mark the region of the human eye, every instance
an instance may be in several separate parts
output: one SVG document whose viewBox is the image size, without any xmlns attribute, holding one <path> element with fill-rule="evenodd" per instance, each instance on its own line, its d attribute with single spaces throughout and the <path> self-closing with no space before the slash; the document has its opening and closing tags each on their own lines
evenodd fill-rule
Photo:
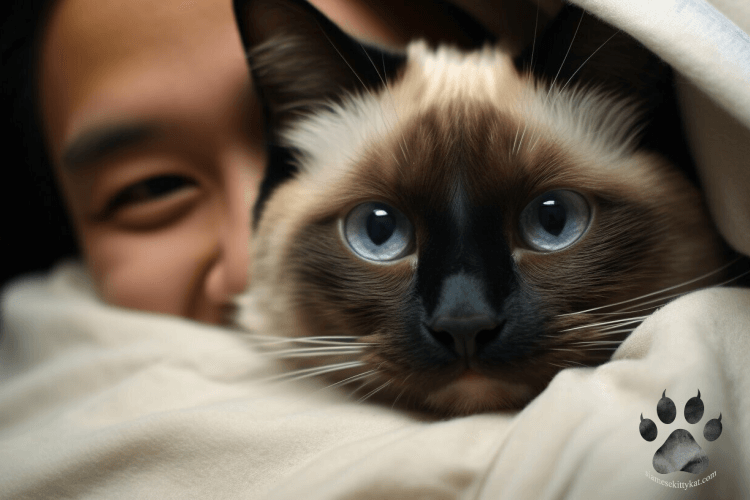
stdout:
<svg viewBox="0 0 750 500">
<path fill-rule="evenodd" d="M 128 226 L 140 228 L 147 228 L 167 223 L 189 210 L 194 204 L 198 195 L 198 184 L 195 180 L 188 176 L 176 174 L 163 174 L 152 176 L 132 183 L 116 192 L 106 203 L 100 214 L 100 219 L 113 221 Z"/>
<path fill-rule="evenodd" d="M 124 206 L 149 202 L 161 198 L 169 197 L 179 191 L 190 187 L 195 186 L 195 182 L 185 176 L 177 175 L 159 175 L 135 183 L 123 189 L 110 199 L 104 211 L 113 212 Z"/>
</svg>

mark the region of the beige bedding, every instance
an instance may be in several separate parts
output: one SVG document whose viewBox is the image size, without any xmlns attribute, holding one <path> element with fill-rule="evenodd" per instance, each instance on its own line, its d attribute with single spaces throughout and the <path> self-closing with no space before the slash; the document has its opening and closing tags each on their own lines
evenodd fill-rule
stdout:
<svg viewBox="0 0 750 500">
<path fill-rule="evenodd" d="M 48 276 L 17 283 L 3 293 L 0 347 L 0 498 L 386 498 L 390 499 L 615 498 L 750 498 L 750 337 L 750 291 L 737 289 L 705 290 L 679 299 L 655 313 L 617 350 L 614 360 L 596 369 L 569 369 L 561 372 L 544 392 L 522 412 L 481 415 L 445 421 L 427 421 L 377 405 L 361 404 L 314 381 L 283 383 L 269 381 L 278 368 L 255 351 L 237 333 L 169 317 L 112 308 L 97 300 L 83 268 L 68 262 Z M 750 2 L 723 0 L 714 4 L 745 33 L 704 3 L 684 0 L 578 0 L 581 5 L 628 30 L 675 65 L 702 90 L 681 86 L 713 213 L 724 234 L 736 248 L 750 255 L 749 147 L 750 132 Z M 708 466 L 701 474 L 655 472 L 651 459 L 673 430 L 681 428 L 689 431 L 708 458 Z M 698 389 L 706 409 L 701 422 L 688 425 L 681 410 Z M 656 415 L 656 405 L 665 389 L 678 408 L 676 421 L 664 425 Z M 703 438 L 704 424 L 722 414 L 723 432 L 713 443 Z M 659 436 L 651 443 L 639 434 L 640 414 L 656 423 Z"/>
<path fill-rule="evenodd" d="M 269 383 L 276 368 L 234 333 L 164 316 L 124 311 L 98 302 L 79 264 L 61 265 L 49 279 L 18 284 L 5 295 L 3 306 L 4 334 L 0 359 L 0 498 L 381 498 L 630 498 L 659 496 L 681 498 L 740 498 L 750 490 L 750 373 L 745 366 L 750 347 L 750 290 L 726 289 L 694 293 L 667 306 L 647 320 L 617 352 L 615 360 L 597 369 L 573 369 L 562 372 L 542 395 L 520 413 L 490 414 L 444 421 L 420 421 L 387 408 L 353 402 L 346 395 L 313 383 Z M 701 475 L 678 472 L 662 476 L 652 470 L 652 456 L 671 431 L 680 427 L 690 431 L 709 458 L 709 468 Z M 696 425 L 688 425 L 682 416 L 683 405 L 700 388 L 706 417 Z M 664 388 L 678 407 L 678 418 L 668 426 L 658 421 L 654 410 Z M 704 423 L 722 413 L 723 434 L 711 444 L 701 436 Z M 645 442 L 638 431 L 641 412 L 659 425 L 657 441 Z M 653 482 L 647 474 L 668 481 L 700 481 L 716 472 L 706 483 L 680 491 Z"/>
</svg>

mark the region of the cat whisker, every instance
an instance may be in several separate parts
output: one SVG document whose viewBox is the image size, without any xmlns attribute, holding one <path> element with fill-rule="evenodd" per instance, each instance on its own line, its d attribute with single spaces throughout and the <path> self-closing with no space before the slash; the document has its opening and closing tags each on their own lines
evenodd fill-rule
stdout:
<svg viewBox="0 0 750 500">
<path fill-rule="evenodd" d="M 269 382 L 281 380 L 290 381 L 300 380 L 321 375 L 328 373 L 364 366 L 366 363 L 359 361 L 354 361 L 352 362 L 345 362 L 311 368 L 301 369 L 264 379 L 264 382 Z"/>
<path fill-rule="evenodd" d="M 277 359 L 284 359 L 297 358 L 314 357 L 331 356 L 347 354 L 358 354 L 363 353 L 364 349 L 351 346 L 344 346 L 340 347 L 322 347 L 310 348 L 288 349 L 263 353 L 268 356 Z"/>
<path fill-rule="evenodd" d="M 624 321 L 615 325 L 607 326 L 609 327 L 599 328 L 598 331 L 600 334 L 611 331 L 616 330 L 624 326 L 633 324 L 634 323 L 638 323 L 629 329 L 633 330 L 641 324 L 648 316 L 643 316 L 641 317 L 632 319 L 632 321 Z"/>
<path fill-rule="evenodd" d="M 688 291 L 675 293 L 661 298 L 648 301 L 638 305 L 630 306 L 620 310 L 623 311 L 628 311 L 630 308 L 651 303 L 657 302 L 662 299 L 665 303 L 655 307 L 660 307 L 665 304 L 668 300 L 676 297 L 680 297 L 689 293 L 696 291 L 703 290 L 711 288 L 720 287 L 727 285 L 742 278 L 750 273 L 750 271 L 745 271 L 736 276 L 724 281 L 724 282 L 713 285 L 690 290 Z"/>
<path fill-rule="evenodd" d="M 317 390 L 312 392 L 311 395 L 316 394 L 322 391 L 333 388 L 346 385 L 350 383 L 365 379 L 373 376 L 377 374 L 378 370 L 374 369 L 362 373 L 348 377 L 338 382 L 333 383 Z"/>
<path fill-rule="evenodd" d="M 596 330 L 587 334 L 593 338 L 605 337 L 619 334 L 624 333 L 631 334 L 639 324 L 634 326 L 627 328 L 612 330 Z M 559 341 L 564 340 L 559 335 L 555 334 L 556 335 L 545 335 L 542 337 L 546 338 Z M 564 345 L 573 345 L 571 344 L 565 343 Z"/>
<path fill-rule="evenodd" d="M 363 44 L 359 43 L 360 47 L 373 67 L 380 80 L 384 87 L 387 87 L 386 82 L 383 75 L 381 75 L 376 65 L 365 48 Z M 385 72 L 385 67 L 384 70 Z"/>
<path fill-rule="evenodd" d="M 368 348 L 377 344 L 357 344 L 353 345 L 337 344 L 324 344 L 318 345 L 314 344 L 301 346 L 294 344 L 290 345 L 288 344 L 284 345 L 279 343 L 272 343 L 270 344 L 257 344 L 254 346 L 261 354 L 282 355 L 309 352 L 344 352 L 348 351 L 357 352 L 361 352 Z"/>
<path fill-rule="evenodd" d="M 365 401 L 389 385 L 393 382 L 392 378 L 387 381 L 378 387 L 359 399 L 359 400 L 356 402 L 361 403 Z"/>
<path fill-rule="evenodd" d="M 724 286 L 729 284 L 732 282 L 737 281 L 746 276 L 750 275 L 750 270 L 748 270 L 741 273 L 736 276 L 729 279 L 715 286 Z"/>
<path fill-rule="evenodd" d="M 329 389 L 349 384 L 350 383 L 370 377 L 376 374 L 379 371 L 376 369 L 372 369 L 357 375 L 352 376 L 335 383 L 328 385 L 322 389 Z"/>
<path fill-rule="evenodd" d="M 636 327 L 617 330 L 612 330 L 604 332 L 597 332 L 595 333 L 596 337 L 604 337 L 625 333 L 629 334 L 628 335 L 634 331 L 637 326 Z"/>
<path fill-rule="evenodd" d="M 248 336 L 251 336 L 255 338 L 260 338 L 272 340 L 282 340 L 294 342 L 312 340 L 330 340 L 353 341 L 361 338 L 357 336 L 329 335 L 316 336 L 294 337 L 287 337 L 276 335 L 266 335 L 252 332 L 248 332 Z"/>
<path fill-rule="evenodd" d="M 539 13 L 540 7 L 538 3 L 535 15 L 535 22 L 534 31 L 532 39 L 532 46 L 527 79 L 529 86 L 533 80 L 534 57 L 535 53 L 537 35 L 538 29 Z M 529 122 L 525 122 L 523 133 L 521 136 L 521 142 L 518 141 L 518 136 L 521 127 L 520 122 L 516 132 L 511 150 L 511 157 L 520 153 L 524 135 Z"/>
<path fill-rule="evenodd" d="M 626 308 L 620 311 L 609 312 L 603 313 L 592 313 L 586 315 L 588 316 L 598 316 L 605 317 L 621 315 L 644 312 L 648 311 L 652 311 L 662 306 L 659 305 L 653 305 L 645 308 L 632 310 L 630 308 Z M 637 306 L 631 306 L 634 307 L 639 307 Z"/>
<path fill-rule="evenodd" d="M 723 271 L 740 261 L 742 257 L 733 260 L 727 264 L 705 274 L 679 284 L 668 287 L 664 289 L 653 292 L 619 302 L 572 313 L 567 313 L 559 315 L 558 317 L 564 317 L 590 313 L 590 312 L 625 304 L 630 303 L 661 294 L 698 282 Z M 735 280 L 747 274 L 749 272 L 745 272 L 729 281 Z M 636 304 L 634 307 L 639 307 L 650 302 L 643 302 L 645 303 Z M 721 286 L 726 283 L 723 283 L 716 286 Z"/>
<path fill-rule="evenodd" d="M 392 411 L 394 409 L 397 403 L 400 399 L 406 390 L 406 387 L 404 387 L 399 393 L 397 396 L 394 400 L 391 407 Z"/>
<path fill-rule="evenodd" d="M 605 326 L 605 328 L 598 329 L 601 331 L 605 331 L 612 328 L 617 328 L 624 325 L 636 322 L 641 322 L 649 316 L 639 316 L 641 317 L 636 317 L 624 319 L 608 321 L 583 325 L 560 330 L 560 333 L 584 329 L 593 328 L 597 328 L 601 326 Z"/>
<path fill-rule="evenodd" d="M 351 399 L 355 394 L 367 385 L 367 381 L 365 380 L 359 382 L 361 383 L 350 393 L 348 397 Z"/>
<path fill-rule="evenodd" d="M 534 150 L 541 140 L 542 139 L 542 135 L 537 133 L 536 135 L 536 139 L 530 148 L 529 147 L 529 152 L 533 152 Z"/>
<path fill-rule="evenodd" d="M 307 347 L 311 349 L 316 348 L 339 348 L 337 347 L 359 349 L 375 345 L 372 343 L 354 343 L 344 342 L 322 341 L 296 342 L 291 342 L 276 341 L 272 342 L 259 342 L 252 344 L 259 348 L 271 350 L 272 347 L 282 347 L 289 346 L 293 347 L 298 346 L 304 346 L 299 348 Z"/>
<path fill-rule="evenodd" d="M 532 47 L 530 61 L 530 68 L 529 75 L 533 74 L 534 57 L 538 28 L 540 5 L 537 1 L 537 7 L 535 17 L 535 23 L 533 36 L 532 41 Z M 531 81 L 531 75 L 529 79 Z"/>
<path fill-rule="evenodd" d="M 269 340 L 268 342 L 258 343 L 255 345 L 266 346 L 285 344 L 309 344 L 330 345 L 339 346 L 343 345 L 356 346 L 362 346 L 373 345 L 369 343 L 355 343 L 361 337 L 351 336 L 341 336 L 343 337 L 331 336 L 301 337 L 286 338 L 274 336 L 251 334 L 252 339 L 260 339 Z"/>
<path fill-rule="evenodd" d="M 321 29 L 322 33 L 334 49 L 354 75 L 361 84 L 363 89 L 374 99 L 375 98 L 368 86 L 364 82 L 359 75 L 343 55 L 338 48 L 333 42 L 325 31 Z"/>
<path fill-rule="evenodd" d="M 571 368 L 584 367 L 584 368 L 589 366 L 575 361 L 570 360 L 566 360 L 563 365 L 549 362 L 550 366 L 554 366 L 563 369 Z"/>
<path fill-rule="evenodd" d="M 518 144 L 515 154 L 518 155 L 520 152 L 523 142 L 524 137 L 528 126 L 528 121 L 526 121 L 525 125 Z"/>
<path fill-rule="evenodd" d="M 527 83 L 530 84 L 533 80 L 534 76 L 534 59 L 536 44 L 538 29 L 539 19 L 539 15 L 540 7 L 537 1 L 537 7 L 535 15 L 535 25 L 532 40 L 531 57 L 530 55 L 529 65 L 527 73 Z"/>
<path fill-rule="evenodd" d="M 661 307 L 665 305 L 672 299 L 680 297 L 694 291 L 700 290 L 704 288 L 698 288 L 684 292 L 680 292 L 668 295 L 636 304 L 620 309 L 619 312 L 624 313 L 631 313 L 633 307 L 640 307 L 649 304 L 656 304 L 651 307 L 657 308 Z"/>
<path fill-rule="evenodd" d="M 385 64 L 383 60 L 383 74 L 382 76 L 376 65 L 363 45 L 360 42 L 360 47 L 373 67 L 381 82 L 384 88 L 387 92 L 390 98 L 392 108 L 398 122 L 401 122 L 394 99 L 389 86 L 387 84 L 385 78 Z M 403 148 L 406 146 L 405 141 L 397 141 L 402 151 L 405 160 L 408 158 L 406 150 Z M 386 125 L 392 130 L 394 129 L 393 125 L 386 123 Z"/>
<path fill-rule="evenodd" d="M 586 12 L 582 10 L 581 16 L 575 31 L 571 40 L 571 42 L 556 75 L 551 84 L 548 92 L 545 98 L 545 102 L 547 102 L 551 93 L 555 87 L 555 84 L 563 68 L 572 47 L 575 40 L 581 24 L 583 18 Z M 557 91 L 557 92 L 559 96 L 559 91 Z"/>
<path fill-rule="evenodd" d="M 568 360 L 567 362 L 577 366 L 583 367 L 587 367 L 589 366 L 583 363 L 571 360 Z"/>
<path fill-rule="evenodd" d="M 414 374 L 410 373 L 401 381 L 404 386 L 392 403 L 391 409 L 394 409 L 396 404 L 405 392 L 407 388 L 406 382 L 407 382 L 409 378 Z"/>
<path fill-rule="evenodd" d="M 400 147 L 404 156 L 404 160 L 408 160 L 407 152 L 409 153 L 408 143 L 402 131 L 401 139 L 402 139 L 399 143 L 399 147 Z M 388 92 L 391 99 L 392 105 L 398 121 L 401 123 L 400 117 L 398 114 L 394 99 L 389 86 L 384 86 Z M 386 68 L 385 63 L 385 56 L 381 54 L 382 61 L 383 65 L 383 73 L 385 78 L 387 78 Z"/>
<path fill-rule="evenodd" d="M 360 46 L 369 61 L 372 65 L 390 99 L 391 106 L 396 119 L 397 123 L 402 123 L 390 86 L 386 82 L 387 75 L 384 56 L 382 54 L 383 70 L 382 76 L 376 65 L 363 45 L 360 42 Z M 402 130 L 401 136 L 397 143 L 401 151 L 403 160 L 408 162 L 409 156 L 409 151 L 408 144 Z M 393 154 L 394 165 L 403 176 L 404 173 L 401 164 Z M 383 115 L 381 113 L 381 118 L 386 126 L 392 130 L 394 130 L 394 125 L 387 123 Z"/>
<path fill-rule="evenodd" d="M 374 101 L 378 101 L 370 89 L 365 83 L 339 50 L 324 30 L 322 30 L 323 34 L 334 49 L 361 84 L 364 89 Z M 390 90 L 386 84 L 383 77 L 370 57 L 369 53 L 365 50 L 363 45 L 361 43 L 360 46 L 375 70 L 384 86 L 390 94 Z M 395 130 L 392 124 L 386 122 L 384 114 L 381 112 L 381 118 L 385 126 L 390 129 Z M 399 145 L 406 160 L 407 157 L 404 149 L 405 141 L 399 141 Z M 398 121 L 399 120 L 395 104 L 395 103 L 391 94 L 392 105 Z M 399 166 L 399 161 L 395 163 Z"/>
<path fill-rule="evenodd" d="M 595 50 L 592 53 L 575 71 L 561 88 L 558 94 L 559 96 L 564 91 L 573 79 L 578 72 L 582 69 L 591 58 L 611 40 L 622 31 L 618 30 L 606 40 Z"/>
<path fill-rule="evenodd" d="M 614 344 L 618 345 L 621 344 L 621 341 L 582 341 L 569 344 L 572 346 L 580 346 L 584 347 L 589 346 L 612 345 Z"/>
</svg>

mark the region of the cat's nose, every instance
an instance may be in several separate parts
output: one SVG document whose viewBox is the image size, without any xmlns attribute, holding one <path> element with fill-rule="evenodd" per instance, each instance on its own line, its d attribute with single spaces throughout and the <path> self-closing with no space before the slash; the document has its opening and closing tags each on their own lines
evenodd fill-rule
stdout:
<svg viewBox="0 0 750 500">
<path fill-rule="evenodd" d="M 464 317 L 440 316 L 430 323 L 429 329 L 434 338 L 460 356 L 468 358 L 476 354 L 478 349 L 483 345 L 491 341 L 498 334 L 500 323 L 489 315 L 478 314 Z"/>
</svg>

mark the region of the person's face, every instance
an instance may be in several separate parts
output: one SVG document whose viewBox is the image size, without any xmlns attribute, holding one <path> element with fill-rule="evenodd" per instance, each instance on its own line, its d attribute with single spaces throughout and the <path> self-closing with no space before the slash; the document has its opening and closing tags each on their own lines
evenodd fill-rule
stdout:
<svg viewBox="0 0 750 500">
<path fill-rule="evenodd" d="M 55 170 L 80 241 L 84 257 L 102 299 L 114 305 L 183 316 L 206 322 L 222 322 L 232 294 L 242 291 L 248 283 L 248 247 L 251 211 L 264 165 L 259 107 L 253 95 L 248 71 L 229 0 L 129 0 L 60 0 L 54 7 L 41 42 L 39 87 L 40 109 Z M 332 1 L 313 2 L 334 16 L 376 38 L 395 39 L 390 31 L 355 3 Z"/>
</svg>

